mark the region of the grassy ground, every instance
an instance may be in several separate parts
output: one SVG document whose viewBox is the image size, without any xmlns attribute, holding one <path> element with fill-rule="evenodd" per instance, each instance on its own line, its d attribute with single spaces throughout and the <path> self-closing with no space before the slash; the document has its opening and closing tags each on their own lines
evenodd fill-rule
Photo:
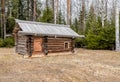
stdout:
<svg viewBox="0 0 120 82">
<path fill-rule="evenodd" d="M 13 50 L 12 48 L 10 49 L 2 48 L 4 49 L 0 49 L 0 82 L 120 82 L 120 53 L 112 51 L 102 50 L 95 50 L 77 49 L 76 55 L 61 55 L 36 58 L 34 58 L 24 59 L 22 56 L 13 54 Z M 10 54 L 7 54 L 8 53 Z"/>
</svg>

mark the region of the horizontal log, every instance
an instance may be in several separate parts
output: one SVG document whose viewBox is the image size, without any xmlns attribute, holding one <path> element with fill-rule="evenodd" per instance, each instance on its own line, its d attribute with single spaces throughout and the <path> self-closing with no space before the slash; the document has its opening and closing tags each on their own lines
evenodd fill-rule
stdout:
<svg viewBox="0 0 120 82">
<path fill-rule="evenodd" d="M 67 40 L 71 40 L 71 38 L 49 38 L 47 39 L 51 39 L 62 40 L 60 39 Z"/>
<path fill-rule="evenodd" d="M 54 41 L 52 40 L 57 41 L 73 41 L 71 40 L 67 39 L 69 40 L 63 39 L 48 39 L 48 41 Z"/>
<path fill-rule="evenodd" d="M 53 43 L 52 41 L 51 43 L 47 43 L 47 45 L 64 45 L 64 43 L 62 41 L 61 43 L 55 42 Z"/>
<path fill-rule="evenodd" d="M 25 50 L 19 49 L 18 52 L 28 52 Z"/>
<path fill-rule="evenodd" d="M 19 42 L 16 44 L 26 45 L 28 43 L 24 42 Z"/>
<path fill-rule="evenodd" d="M 16 52 L 19 54 L 25 55 L 27 53 L 25 52 Z"/>
<path fill-rule="evenodd" d="M 21 48 L 18 48 L 18 51 L 27 51 L 29 49 L 23 48 L 25 49 Z"/>
<path fill-rule="evenodd" d="M 60 49 L 64 50 L 64 48 L 46 48 L 49 50 L 62 50 Z"/>
<path fill-rule="evenodd" d="M 21 44 L 16 45 L 19 47 L 27 47 L 27 45 Z"/>
<path fill-rule="evenodd" d="M 73 43 L 69 41 L 49 41 L 46 43 L 51 44 L 63 44 L 67 42 L 68 43 Z"/>
<path fill-rule="evenodd" d="M 22 42 L 25 43 L 27 41 L 25 40 L 18 40 L 18 42 Z"/>
<path fill-rule="evenodd" d="M 46 45 L 49 47 L 64 47 L 64 45 Z"/>
<path fill-rule="evenodd" d="M 26 50 L 18 50 L 18 52 L 28 53 L 27 52 Z"/>
<path fill-rule="evenodd" d="M 73 40 L 69 40 L 61 39 L 48 39 L 48 41 L 54 41 L 52 40 L 57 41 L 71 41 Z"/>
<path fill-rule="evenodd" d="M 61 52 L 68 51 L 72 51 L 70 49 L 68 50 L 47 50 L 50 52 Z"/>
<path fill-rule="evenodd" d="M 64 48 L 58 48 L 54 49 L 50 48 L 47 50 L 54 50 L 52 51 L 61 50 L 71 50 L 71 48 L 66 49 Z"/>
</svg>

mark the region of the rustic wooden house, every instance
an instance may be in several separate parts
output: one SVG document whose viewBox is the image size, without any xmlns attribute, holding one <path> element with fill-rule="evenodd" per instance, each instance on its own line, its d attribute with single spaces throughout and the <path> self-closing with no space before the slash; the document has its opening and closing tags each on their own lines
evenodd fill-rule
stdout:
<svg viewBox="0 0 120 82">
<path fill-rule="evenodd" d="M 75 32 L 67 25 L 61 25 L 55 24 L 43 23 L 30 21 L 26 21 L 18 20 L 16 18 L 16 24 L 14 29 L 13 32 L 15 40 L 15 44 L 16 52 L 20 54 L 32 56 L 33 54 L 37 54 L 44 53 L 46 56 L 48 53 L 55 52 L 63 52 L 72 51 L 73 53 L 74 49 L 74 38 L 79 37 L 85 37 L 81 35 L 81 36 L 79 35 Z"/>
</svg>

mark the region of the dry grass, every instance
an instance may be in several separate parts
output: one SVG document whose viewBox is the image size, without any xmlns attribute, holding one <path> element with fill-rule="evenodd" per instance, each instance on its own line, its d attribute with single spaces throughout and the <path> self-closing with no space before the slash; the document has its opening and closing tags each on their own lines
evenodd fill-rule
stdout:
<svg viewBox="0 0 120 82">
<path fill-rule="evenodd" d="M 77 54 L 75 55 L 62 55 L 50 56 L 46 57 L 34 58 L 24 59 L 23 56 L 13 54 L 13 49 L 9 49 L 3 48 L 5 49 L 0 49 L 0 82 L 120 82 L 120 53 L 112 51 L 102 50 L 91 50 L 81 49 L 77 49 Z M 5 54 L 8 52 L 10 54 Z"/>
</svg>

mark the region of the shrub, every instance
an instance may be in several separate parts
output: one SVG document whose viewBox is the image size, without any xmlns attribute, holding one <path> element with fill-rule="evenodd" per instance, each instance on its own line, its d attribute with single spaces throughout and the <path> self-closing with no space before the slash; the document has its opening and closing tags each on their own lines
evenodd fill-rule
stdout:
<svg viewBox="0 0 120 82">
<path fill-rule="evenodd" d="M 13 28 L 15 24 L 15 18 L 13 17 L 8 17 L 7 19 L 6 28 L 7 26 L 6 30 L 8 34 L 11 34 L 13 30 Z"/>
<path fill-rule="evenodd" d="M 0 47 L 13 47 L 14 45 L 14 41 L 13 37 L 11 37 L 4 39 L 5 40 L 1 39 L 0 40 Z"/>
<path fill-rule="evenodd" d="M 98 28 L 94 30 L 89 30 L 87 36 L 86 34 L 87 48 L 92 49 L 113 49 L 115 45 L 115 28 L 113 27 L 107 27 L 105 28 Z"/>
<path fill-rule="evenodd" d="M 0 47 L 4 47 L 4 40 L 0 38 Z"/>
<path fill-rule="evenodd" d="M 81 47 L 82 48 L 86 46 L 86 39 L 84 38 L 76 38 L 75 41 L 75 47 L 80 48 Z"/>
<path fill-rule="evenodd" d="M 4 47 L 13 47 L 14 45 L 14 39 L 11 37 L 4 39 Z"/>
</svg>

